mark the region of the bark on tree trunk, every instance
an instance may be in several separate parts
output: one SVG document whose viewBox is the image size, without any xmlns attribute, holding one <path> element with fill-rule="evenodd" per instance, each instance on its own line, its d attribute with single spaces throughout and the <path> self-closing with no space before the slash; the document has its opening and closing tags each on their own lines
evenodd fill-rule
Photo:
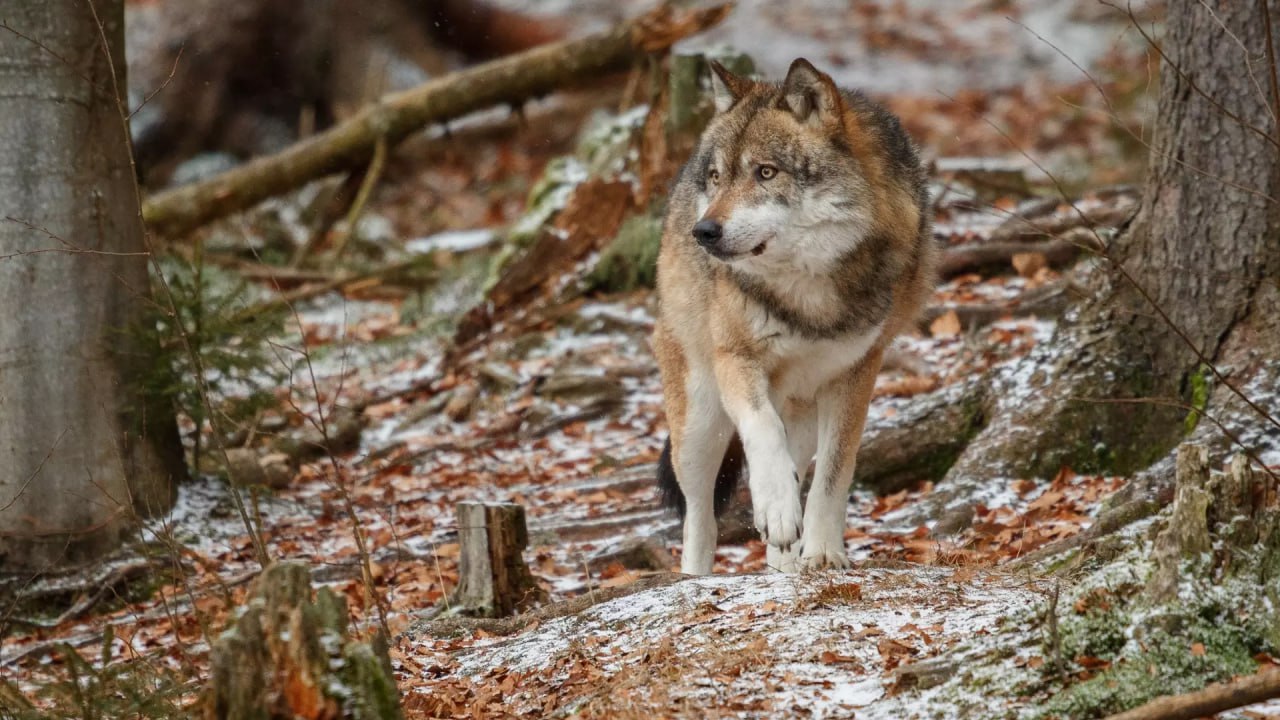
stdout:
<svg viewBox="0 0 1280 720">
<path fill-rule="evenodd" d="M 44 569 L 54 565 L 88 561 L 114 548 L 136 517 L 169 508 L 176 480 L 185 470 L 172 404 L 165 398 L 143 394 L 140 374 L 152 364 L 157 348 L 144 347 L 138 329 L 149 290 L 138 199 L 125 127 L 115 99 L 124 89 L 123 0 L 12 0 L 5 5 L 5 27 L 0 29 L 0 306 L 6 309 L 0 328 L 0 568 Z"/>
<path fill-rule="evenodd" d="M 1128 229 L 1114 241 L 1091 279 L 1095 298 L 1074 320 L 1062 324 L 1053 342 L 1026 365 L 1004 375 L 992 395 L 1007 399 L 947 475 L 957 487 L 995 476 L 1053 476 L 1064 464 L 1080 471 L 1134 473 L 1163 458 L 1190 433 L 1221 457 L 1233 434 L 1254 451 L 1280 445 L 1277 407 L 1253 408 L 1207 367 L 1209 363 L 1246 396 L 1275 387 L 1280 376 L 1280 289 L 1280 137 L 1275 57 L 1269 50 L 1270 36 L 1280 36 L 1280 1 L 1202 4 L 1191 0 L 1175 0 L 1169 4 L 1159 107 L 1145 193 L 1138 213 Z M 1263 11 L 1269 11 L 1272 33 L 1268 33 Z"/>
</svg>

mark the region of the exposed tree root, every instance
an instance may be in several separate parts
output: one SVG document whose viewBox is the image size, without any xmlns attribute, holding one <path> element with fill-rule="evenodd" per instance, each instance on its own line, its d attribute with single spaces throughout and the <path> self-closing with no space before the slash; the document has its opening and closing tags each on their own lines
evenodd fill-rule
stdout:
<svg viewBox="0 0 1280 720">
<path fill-rule="evenodd" d="M 665 572 L 652 575 L 625 585 L 594 590 L 578 597 L 548 605 L 533 611 L 510 617 L 497 619 L 481 618 L 451 617 L 424 620 L 413 625 L 404 635 L 412 640 L 420 636 L 453 636 L 480 630 L 490 634 L 504 636 L 513 634 L 533 624 L 579 613 L 595 605 L 656 587 L 660 587 L 691 578 L 692 576 Z"/>
<path fill-rule="evenodd" d="M 984 425 L 987 409 L 987 384 L 984 377 L 973 381 L 945 388 L 927 396 L 919 396 L 893 416 L 870 423 L 864 434 L 855 473 L 856 482 L 876 488 L 880 492 L 893 492 L 926 480 L 940 480 L 954 461 L 965 449 L 969 441 Z"/>
</svg>

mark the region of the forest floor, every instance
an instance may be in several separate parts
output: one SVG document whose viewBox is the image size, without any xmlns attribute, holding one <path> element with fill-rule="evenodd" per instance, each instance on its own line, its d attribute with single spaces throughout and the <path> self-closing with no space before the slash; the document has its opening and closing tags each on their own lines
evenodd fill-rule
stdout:
<svg viewBox="0 0 1280 720">
<path fill-rule="evenodd" d="M 517 132 L 460 152 L 424 141 L 396 159 L 361 222 L 362 251 L 431 259 L 437 282 L 413 291 L 374 279 L 293 304 L 269 346 L 274 405 L 256 415 L 245 446 L 283 436 L 351 434 L 346 448 L 303 464 L 279 489 L 244 488 L 236 494 L 207 446 L 200 476 L 182 486 L 173 512 L 146 525 L 148 588 L 139 590 L 137 553 L 101 565 L 69 598 L 84 611 L 46 616 L 28 607 L 6 609 L 0 676 L 38 704 L 61 708 L 74 693 L 73 652 L 98 672 L 142 659 L 158 674 L 180 677 L 179 703 L 191 703 L 206 673 L 210 643 L 240 604 L 260 565 L 247 525 L 257 528 L 269 558 L 307 561 L 316 581 L 344 594 L 362 632 L 385 626 L 393 635 L 392 658 L 409 717 L 941 717 L 1033 717 L 1065 667 L 1055 632 L 1060 582 L 1011 562 L 1087 528 L 1128 478 L 1076 474 L 1066 467 L 1054 479 L 992 478 L 967 529 L 944 537 L 922 512 L 935 488 L 925 481 L 887 494 L 857 489 L 848 508 L 850 571 L 784 575 L 766 572 L 764 546 L 743 527 L 729 530 L 716 556 L 716 577 L 671 581 L 666 574 L 679 565 L 679 521 L 659 507 L 653 469 L 665 435 L 659 378 L 648 345 L 655 301 L 650 291 L 546 295 L 450 355 L 450 329 L 471 304 L 505 227 L 524 213 L 526 192 L 566 141 L 560 129 L 556 143 Z M 708 41 L 742 41 L 765 23 L 784 23 L 789 39 L 761 52 L 766 71 L 820 39 L 829 63 L 847 69 L 841 80 L 873 86 L 903 117 L 936 163 L 937 238 L 951 249 L 982 245 L 1019 215 L 1068 218 L 1082 208 L 1122 211 L 1136 200 L 1131 189 L 1104 186 L 1136 176 L 1131 137 L 1114 126 L 1114 107 L 1090 96 L 1092 83 L 986 3 L 970 3 L 965 31 L 950 34 L 934 3 L 873 3 L 876 12 L 841 10 L 853 31 L 912 60 L 901 89 L 876 86 L 887 75 L 857 58 L 838 56 L 817 2 L 781 19 L 764 3 L 743 3 L 732 23 Z M 1051 338 L 1060 309 L 1028 314 L 1018 307 L 1048 288 L 1072 289 L 1072 270 L 1030 253 L 993 270 L 954 272 L 936 291 L 927 323 L 895 344 L 894 359 L 878 379 L 866 436 L 898 428 L 924 406 L 959 400 L 966 385 L 991 372 L 1017 376 L 1020 359 Z M 661 577 L 656 586 L 503 636 L 480 630 L 446 637 L 424 631 L 423 617 L 447 607 L 458 577 L 458 501 L 513 501 L 526 507 L 531 544 L 524 556 L 551 603 Z M 1088 14 L 1087 3 L 1032 3 L 1025 21 L 1056 28 L 1049 41 L 1078 46 L 1115 95 L 1143 96 L 1150 88 L 1126 18 Z M 237 247 L 236 268 L 256 263 L 272 222 L 297 242 L 308 235 L 297 218 L 307 191 L 204 233 L 209 254 Z M 1028 159 L 1042 154 L 1078 188 L 1075 207 L 981 186 L 990 179 L 1042 191 L 1047 185 Z M 1065 658 L 1078 682 L 1110 664 L 1087 653 Z M 259 281 L 239 306 L 278 296 L 281 284 Z M 23 589 L 29 595 L 66 596 L 53 581 L 35 581 Z M 1232 714 L 1235 718 L 1280 717 L 1280 703 Z M 600 2 L 579 17 L 584 26 L 609 17 Z M 1148 525 L 1138 524 L 1125 541 L 1141 549 Z M 1078 592 L 1063 613 L 1090 611 Z M 233 397 L 253 383 L 227 382 L 222 391 Z M 1012 54 L 1008 75 L 985 71 Z M 949 162 L 962 156 L 994 157 L 994 162 Z"/>
</svg>

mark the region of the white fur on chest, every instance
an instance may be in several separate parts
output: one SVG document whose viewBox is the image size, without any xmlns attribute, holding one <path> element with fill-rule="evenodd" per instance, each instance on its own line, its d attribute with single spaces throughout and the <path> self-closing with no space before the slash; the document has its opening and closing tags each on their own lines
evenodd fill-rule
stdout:
<svg viewBox="0 0 1280 720">
<path fill-rule="evenodd" d="M 772 318 L 765 318 L 762 312 L 755 326 L 768 348 L 764 358 L 767 374 L 774 379 L 769 393 L 777 400 L 792 398 L 807 400 L 813 399 L 828 382 L 857 365 L 863 359 L 879 337 L 884 326 L 880 323 L 861 334 L 850 334 L 828 339 L 809 339 L 795 333 L 784 323 Z"/>
</svg>

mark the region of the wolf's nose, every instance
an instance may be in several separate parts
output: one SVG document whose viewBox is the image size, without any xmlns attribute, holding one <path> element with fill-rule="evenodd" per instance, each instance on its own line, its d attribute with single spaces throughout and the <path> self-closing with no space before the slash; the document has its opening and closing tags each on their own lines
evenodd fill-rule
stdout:
<svg viewBox="0 0 1280 720">
<path fill-rule="evenodd" d="M 704 247 L 710 247 L 720 240 L 723 234 L 723 229 L 720 223 L 714 220 L 708 219 L 702 219 L 693 226 L 692 233 L 697 242 Z"/>
</svg>

